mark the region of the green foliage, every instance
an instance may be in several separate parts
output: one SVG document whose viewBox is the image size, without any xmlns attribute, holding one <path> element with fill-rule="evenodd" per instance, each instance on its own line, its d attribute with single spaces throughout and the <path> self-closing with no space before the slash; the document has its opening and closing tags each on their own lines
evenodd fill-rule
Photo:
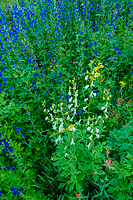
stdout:
<svg viewBox="0 0 133 200">
<path fill-rule="evenodd" d="M 0 195 L 2 199 L 10 200 L 13 199 L 48 199 L 57 200 L 80 199 L 114 199 L 123 200 L 132 199 L 132 192 L 133 188 L 132 177 L 133 162 L 132 158 L 133 146 L 132 134 L 133 130 L 132 126 L 133 82 L 132 41 L 132 27 L 131 23 L 132 17 L 132 6 L 130 1 L 112 0 L 108 2 L 104 1 L 48 1 L 38 0 L 32 1 L 22 0 L 3 0 L 0 5 L 0 126 Z"/>
</svg>

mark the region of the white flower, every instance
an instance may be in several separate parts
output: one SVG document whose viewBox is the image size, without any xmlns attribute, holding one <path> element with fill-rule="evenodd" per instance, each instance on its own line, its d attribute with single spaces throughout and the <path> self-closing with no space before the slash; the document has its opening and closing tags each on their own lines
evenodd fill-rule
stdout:
<svg viewBox="0 0 133 200">
<path fill-rule="evenodd" d="M 78 123 L 77 121 L 76 124 L 79 125 L 81 121 L 81 118 Z"/>
<path fill-rule="evenodd" d="M 99 133 L 99 129 L 96 128 L 96 132 Z"/>
<path fill-rule="evenodd" d="M 106 107 L 102 107 L 101 110 L 102 110 Z"/>
<path fill-rule="evenodd" d="M 73 142 L 73 137 L 72 140 L 71 145 L 74 144 L 75 146 L 74 140 Z"/>
<path fill-rule="evenodd" d="M 86 82 L 88 79 L 88 74 L 85 78 Z"/>
<path fill-rule="evenodd" d="M 44 112 L 46 112 L 46 109 L 44 109 Z"/>
<path fill-rule="evenodd" d="M 93 90 L 89 96 L 92 97 L 93 93 Z"/>
<path fill-rule="evenodd" d="M 69 102 L 71 102 L 73 98 L 72 96 L 69 100 Z"/>
<path fill-rule="evenodd" d="M 106 118 L 108 118 L 108 117 L 105 113 Z"/>
<path fill-rule="evenodd" d="M 93 81 L 93 79 L 90 87 L 94 86 Z"/>
<path fill-rule="evenodd" d="M 95 96 L 98 94 L 94 93 L 92 94 Z"/>
<path fill-rule="evenodd" d="M 72 96 L 71 95 L 71 91 L 69 89 L 68 95 Z"/>
<path fill-rule="evenodd" d="M 88 138 L 91 140 L 92 140 L 92 135 Z"/>
<path fill-rule="evenodd" d="M 94 71 L 92 71 L 92 75 L 94 75 Z"/>
<path fill-rule="evenodd" d="M 91 144 L 91 143 L 90 142 L 87 146 L 89 150 Z"/>
<path fill-rule="evenodd" d="M 70 127 L 71 130 L 75 132 L 76 130 L 76 128 L 74 127 Z"/>
<path fill-rule="evenodd" d="M 66 146 L 64 149 L 66 149 L 68 147 Z"/>
<path fill-rule="evenodd" d="M 108 104 L 108 101 L 105 106 L 106 108 Z"/>
<path fill-rule="evenodd" d="M 76 114 L 76 109 L 74 109 L 74 114 Z"/>
<path fill-rule="evenodd" d="M 78 95 L 79 94 L 75 92 L 75 95 L 73 96 L 77 97 Z"/>
<path fill-rule="evenodd" d="M 85 89 L 88 89 L 89 85 L 87 85 L 86 84 Z"/>
<path fill-rule="evenodd" d="M 64 119 L 60 118 L 60 122 L 63 122 L 63 120 Z"/>
<path fill-rule="evenodd" d="M 98 116 L 98 119 L 103 118 L 100 116 Z"/>
<path fill-rule="evenodd" d="M 94 75 L 94 78 L 97 78 L 96 72 Z"/>
<path fill-rule="evenodd" d="M 63 128 L 63 123 L 61 123 L 61 125 L 59 127 L 59 132 L 62 132 Z"/>
<path fill-rule="evenodd" d="M 91 129 L 91 127 L 88 127 L 87 130 L 90 131 Z"/>
<path fill-rule="evenodd" d="M 96 134 L 96 136 L 99 140 L 100 136 L 100 135 Z"/>
<path fill-rule="evenodd" d="M 68 106 L 69 110 L 73 104 L 69 104 Z"/>
<path fill-rule="evenodd" d="M 57 145 L 58 140 L 62 140 L 60 134 L 57 140 L 55 140 L 55 141 Z"/>
<path fill-rule="evenodd" d="M 91 133 L 93 133 L 93 129 L 92 128 Z"/>
<path fill-rule="evenodd" d="M 58 140 L 62 140 L 60 135 L 59 134 Z"/>
<path fill-rule="evenodd" d="M 84 112 L 85 110 L 88 106 L 84 107 L 83 108 Z"/>
<path fill-rule="evenodd" d="M 105 113 L 106 112 L 107 114 L 107 107 L 104 112 Z"/>
<path fill-rule="evenodd" d="M 58 140 L 59 139 L 55 140 L 55 141 L 57 145 Z"/>
<path fill-rule="evenodd" d="M 56 124 L 55 125 L 54 123 L 53 128 L 55 131 L 57 127 L 56 128 Z"/>
<path fill-rule="evenodd" d="M 73 100 L 74 103 L 75 101 L 75 107 L 79 107 L 77 105 L 77 99 Z"/>
<path fill-rule="evenodd" d="M 70 155 L 66 153 L 65 156 L 66 157 L 68 155 Z"/>
<path fill-rule="evenodd" d="M 68 121 L 71 121 L 72 123 L 72 121 L 74 117 L 74 116 Z"/>
<path fill-rule="evenodd" d="M 45 120 L 48 120 L 48 116 L 46 116 Z"/>
<path fill-rule="evenodd" d="M 87 98 L 85 98 L 84 101 L 85 102 L 89 99 Z"/>
<path fill-rule="evenodd" d="M 107 97 L 107 100 L 110 100 L 110 97 Z"/>
<path fill-rule="evenodd" d="M 80 125 L 81 120 L 80 118 L 79 123 Z"/>
</svg>

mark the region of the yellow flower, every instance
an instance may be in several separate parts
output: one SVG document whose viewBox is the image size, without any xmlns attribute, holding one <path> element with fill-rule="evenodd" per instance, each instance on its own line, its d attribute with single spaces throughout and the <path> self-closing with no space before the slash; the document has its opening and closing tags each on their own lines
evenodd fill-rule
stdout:
<svg viewBox="0 0 133 200">
<path fill-rule="evenodd" d="M 67 128 L 65 129 L 64 127 L 62 131 L 64 134 L 64 130 L 70 130 L 74 136 L 74 133 L 70 128 L 75 126 L 75 123 L 73 126 L 72 124 Z"/>
<path fill-rule="evenodd" d="M 93 78 L 95 77 L 92 76 L 89 77 L 91 82 L 93 80 L 97 80 Z"/>
<path fill-rule="evenodd" d="M 101 74 L 97 72 L 96 74 L 98 79 L 99 76 L 103 77 L 101 76 L 103 75 L 99 75 Z"/>
<path fill-rule="evenodd" d="M 72 125 L 72 124 L 68 127 L 74 127 L 75 125 L 76 124 Z"/>
<path fill-rule="evenodd" d="M 102 65 L 100 65 L 100 68 L 104 68 L 104 66 Z"/>
<path fill-rule="evenodd" d="M 127 84 L 122 81 L 118 82 L 122 85 L 120 86 L 124 86 L 123 87 Z"/>
<path fill-rule="evenodd" d="M 103 67 L 102 63 L 97 64 L 101 66 L 98 68 L 104 68 L 104 65 Z"/>
<path fill-rule="evenodd" d="M 100 67 L 96 67 L 95 66 L 94 71 L 98 71 L 96 70 L 100 69 Z"/>
</svg>

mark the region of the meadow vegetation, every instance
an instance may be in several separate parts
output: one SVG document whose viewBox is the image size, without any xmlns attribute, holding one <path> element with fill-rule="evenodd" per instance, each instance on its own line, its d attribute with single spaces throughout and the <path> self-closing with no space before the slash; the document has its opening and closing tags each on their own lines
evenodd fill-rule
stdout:
<svg viewBox="0 0 133 200">
<path fill-rule="evenodd" d="M 0 5 L 0 199 L 9 200 L 20 200 L 24 199 L 39 200 L 66 200 L 70 199 L 99 200 L 111 199 L 118 200 L 129 200 L 133 199 L 133 88 L 133 56 L 132 12 L 133 8 L 132 1 L 120 0 L 86 0 L 46 0 L 3 0 Z"/>
</svg>

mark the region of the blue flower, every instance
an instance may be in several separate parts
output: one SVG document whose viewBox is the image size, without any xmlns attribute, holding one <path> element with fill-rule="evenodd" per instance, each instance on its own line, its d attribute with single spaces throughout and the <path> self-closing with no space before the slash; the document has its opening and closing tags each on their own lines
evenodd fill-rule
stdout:
<svg viewBox="0 0 133 200">
<path fill-rule="evenodd" d="M 81 113 L 82 111 L 80 108 L 78 112 L 77 110 L 77 113 Z"/>
<path fill-rule="evenodd" d="M 9 168 L 11 167 L 7 167 L 7 170 L 11 169 Z"/>
<path fill-rule="evenodd" d="M 6 142 L 6 139 L 4 138 L 3 137 L 2 142 Z"/>
<path fill-rule="evenodd" d="M 91 55 L 89 58 L 89 61 L 92 57 Z"/>
<path fill-rule="evenodd" d="M 69 103 L 69 100 L 67 96 L 65 96 L 66 99 Z"/>
<path fill-rule="evenodd" d="M 36 83 L 34 82 L 32 82 L 32 86 L 36 85 Z"/>
<path fill-rule="evenodd" d="M 79 41 L 80 43 L 82 41 L 82 37 Z"/>
<path fill-rule="evenodd" d="M 8 142 L 5 142 L 5 146 L 6 148 L 10 145 L 9 144 Z"/>
<path fill-rule="evenodd" d="M 2 150 L 3 154 L 7 148 L 6 148 Z"/>
<path fill-rule="evenodd" d="M 46 92 L 47 94 L 49 90 L 47 90 Z"/>
<path fill-rule="evenodd" d="M 36 73 L 37 74 L 34 74 L 35 77 L 40 75 Z"/>
<path fill-rule="evenodd" d="M 62 72 L 59 72 L 60 76 L 58 76 L 59 79 L 62 75 Z"/>
<path fill-rule="evenodd" d="M 21 106 L 22 107 L 24 107 L 23 103 Z"/>
<path fill-rule="evenodd" d="M 9 151 L 12 152 L 14 151 L 10 148 L 8 148 L 8 153 Z"/>
</svg>

